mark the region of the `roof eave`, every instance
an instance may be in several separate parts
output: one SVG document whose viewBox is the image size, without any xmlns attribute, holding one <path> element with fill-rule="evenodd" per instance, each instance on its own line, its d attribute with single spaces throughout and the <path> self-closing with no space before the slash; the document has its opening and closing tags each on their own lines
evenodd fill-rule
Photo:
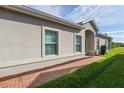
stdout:
<svg viewBox="0 0 124 93">
<path fill-rule="evenodd" d="M 15 6 L 11 5 L 3 5 L 5 6 L 0 6 L 1 7 L 11 10 L 19 12 L 30 15 L 31 16 L 37 17 L 40 18 L 54 22 L 68 26 L 73 28 L 81 30 L 85 28 L 84 27 L 78 24 L 70 22 L 70 21 L 63 20 L 62 18 L 56 17 L 52 15 L 39 11 L 38 10 L 23 6 L 21 6 L 13 5 Z"/>
<path fill-rule="evenodd" d="M 99 30 L 94 20 L 89 21 L 91 22 L 97 32 L 99 31 Z"/>
<path fill-rule="evenodd" d="M 97 37 L 101 37 L 109 39 L 114 39 L 112 37 L 103 35 L 104 34 L 96 34 Z"/>
</svg>

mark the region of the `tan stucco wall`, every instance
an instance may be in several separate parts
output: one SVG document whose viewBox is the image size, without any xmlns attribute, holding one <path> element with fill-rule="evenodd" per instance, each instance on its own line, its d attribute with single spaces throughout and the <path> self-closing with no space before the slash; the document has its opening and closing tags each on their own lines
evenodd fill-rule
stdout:
<svg viewBox="0 0 124 93">
<path fill-rule="evenodd" d="M 64 31 L 60 30 L 59 33 L 59 38 L 60 36 L 59 40 L 60 40 L 59 44 L 60 48 L 59 46 L 60 50 L 60 55 L 65 55 L 63 54 L 67 55 L 66 54 L 68 55 L 69 54 L 73 54 L 73 41 L 74 43 L 73 39 L 73 35 L 74 33 L 66 31 Z"/>
<path fill-rule="evenodd" d="M 87 30 L 85 34 L 86 36 L 86 42 L 87 40 L 86 45 L 86 50 L 89 51 L 87 50 L 91 51 L 89 50 L 94 50 L 94 33 L 88 30 L 88 32 Z"/>
<path fill-rule="evenodd" d="M 13 61 L 25 59 L 34 58 L 40 57 L 41 51 L 38 50 L 41 50 L 41 27 L 39 26 L 33 25 L 22 23 L 16 22 L 0 19 L 0 61 L 2 62 L 9 61 Z"/>
<path fill-rule="evenodd" d="M 74 40 L 75 42 L 75 37 L 76 35 L 80 35 L 82 38 L 82 53 L 85 54 L 85 50 L 84 52 L 85 48 L 84 46 L 85 42 L 84 39 L 85 41 L 84 34 L 85 32 L 83 30 L 78 32 L 73 32 L 61 30 L 59 32 L 59 42 L 60 40 L 59 44 L 60 48 L 59 46 L 60 50 L 60 55 L 68 55 L 75 54 L 75 46 L 74 42 L 75 44 Z"/>
<path fill-rule="evenodd" d="M 0 8 L 0 52 L 0 68 L 7 67 L 3 69 L 0 69 L 0 72 L 2 76 L 9 74 L 14 74 L 26 71 L 33 69 L 44 67 L 61 63 L 74 59 L 82 58 L 85 57 L 85 32 L 83 29 L 82 31 L 62 25 L 45 20 L 36 18 L 26 15 L 17 13 Z M 44 27 L 48 27 L 53 29 L 57 29 L 58 32 L 59 30 L 59 50 L 60 54 L 56 56 L 42 57 L 42 51 L 44 51 L 44 50 L 42 46 L 42 34 L 43 30 L 41 29 Z M 80 53 L 75 53 L 74 50 L 75 46 L 74 45 L 74 38 L 76 34 L 78 34 L 82 36 L 82 52 Z M 4 71 L 7 70 L 10 72 L 3 73 L 2 71 Z M 27 64 L 29 65 L 22 65 L 23 64 Z M 15 66 L 16 65 L 20 65 L 21 66 Z M 30 62 L 31 64 L 30 66 L 29 64 Z M 10 67 L 10 66 L 14 66 L 14 67 Z M 18 70 L 15 69 L 18 68 Z"/>
</svg>

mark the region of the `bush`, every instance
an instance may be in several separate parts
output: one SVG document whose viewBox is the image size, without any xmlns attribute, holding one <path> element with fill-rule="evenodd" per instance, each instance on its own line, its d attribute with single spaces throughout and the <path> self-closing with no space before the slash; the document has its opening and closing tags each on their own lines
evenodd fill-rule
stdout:
<svg viewBox="0 0 124 93">
<path fill-rule="evenodd" d="M 106 47 L 107 46 L 103 45 L 101 47 L 101 53 L 103 56 L 106 52 Z"/>
</svg>

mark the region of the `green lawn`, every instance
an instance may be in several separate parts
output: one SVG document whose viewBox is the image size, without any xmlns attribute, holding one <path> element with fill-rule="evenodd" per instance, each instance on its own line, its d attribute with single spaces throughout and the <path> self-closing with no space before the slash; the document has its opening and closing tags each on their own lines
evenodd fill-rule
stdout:
<svg viewBox="0 0 124 93">
<path fill-rule="evenodd" d="M 111 53 L 105 55 L 104 54 L 105 58 L 96 62 L 81 68 L 74 72 L 61 77 L 54 80 L 48 82 L 37 87 L 50 88 L 71 88 L 78 87 L 76 88 L 86 87 L 90 88 L 91 87 L 98 87 L 102 88 L 115 87 L 119 87 L 117 88 L 123 87 L 124 89 L 124 48 L 115 48 L 117 49 L 113 49 Z"/>
</svg>

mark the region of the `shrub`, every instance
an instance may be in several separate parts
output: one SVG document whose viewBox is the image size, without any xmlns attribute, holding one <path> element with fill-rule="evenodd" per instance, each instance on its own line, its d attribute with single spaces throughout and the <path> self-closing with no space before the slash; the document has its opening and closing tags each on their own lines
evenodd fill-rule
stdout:
<svg viewBox="0 0 124 93">
<path fill-rule="evenodd" d="M 103 45 L 101 47 L 101 53 L 103 56 L 106 52 L 106 47 L 107 46 Z"/>
</svg>

